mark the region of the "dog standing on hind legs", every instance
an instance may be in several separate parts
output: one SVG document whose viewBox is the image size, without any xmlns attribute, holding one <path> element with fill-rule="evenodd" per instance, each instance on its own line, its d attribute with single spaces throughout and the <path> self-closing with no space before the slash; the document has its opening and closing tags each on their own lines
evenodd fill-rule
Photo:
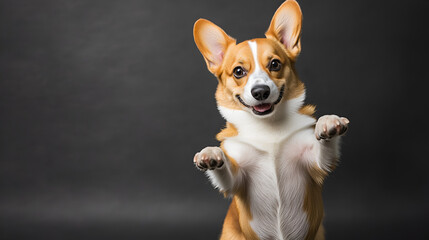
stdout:
<svg viewBox="0 0 429 240">
<path fill-rule="evenodd" d="M 248 40 L 238 44 L 219 27 L 206 19 L 199 19 L 194 26 L 194 39 L 207 64 L 208 70 L 218 78 L 218 85 L 215 96 L 220 113 L 227 120 L 226 127 L 216 137 L 221 142 L 220 147 L 206 147 L 195 155 L 194 162 L 198 168 L 204 171 L 210 179 L 213 185 L 226 195 L 232 197 L 232 201 L 224 221 L 221 240 L 244 239 L 280 239 L 324 239 L 322 221 L 324 213 L 321 190 L 324 178 L 335 166 L 339 157 L 339 145 L 340 137 L 347 129 L 349 122 L 347 118 L 330 115 L 321 116 L 317 121 L 313 118 L 314 106 L 302 104 L 305 98 L 305 87 L 297 76 L 294 64 L 301 49 L 300 43 L 302 14 L 297 1 L 289 0 L 281 5 L 274 15 L 266 34 L 266 38 Z"/>
</svg>

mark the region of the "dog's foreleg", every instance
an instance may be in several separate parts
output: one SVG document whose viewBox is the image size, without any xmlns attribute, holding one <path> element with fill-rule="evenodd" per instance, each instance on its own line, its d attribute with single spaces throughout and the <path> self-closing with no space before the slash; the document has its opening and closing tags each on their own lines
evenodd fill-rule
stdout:
<svg viewBox="0 0 429 240">
<path fill-rule="evenodd" d="M 311 164 L 312 166 L 317 168 L 326 174 L 326 173 L 331 171 L 336 164 L 339 158 L 340 149 L 340 136 L 344 134 L 348 128 L 349 120 L 343 117 L 339 117 L 335 115 L 324 115 L 318 119 L 315 128 L 314 133 L 317 141 L 316 146 L 313 151 L 315 157 L 313 160 L 317 165 Z"/>
<path fill-rule="evenodd" d="M 241 174 L 239 170 L 238 172 L 237 166 L 233 166 L 231 162 L 226 156 L 222 149 L 218 147 L 206 147 L 199 152 L 195 154 L 194 158 L 194 162 L 197 167 L 201 170 L 205 172 L 210 179 L 213 186 L 223 192 L 227 194 L 233 193 L 241 181 Z"/>
</svg>

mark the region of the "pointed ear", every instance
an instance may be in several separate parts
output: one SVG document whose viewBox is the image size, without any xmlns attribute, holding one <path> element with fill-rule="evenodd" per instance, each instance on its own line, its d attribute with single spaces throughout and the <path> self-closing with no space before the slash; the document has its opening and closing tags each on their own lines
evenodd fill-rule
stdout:
<svg viewBox="0 0 429 240">
<path fill-rule="evenodd" d="M 216 72 L 219 70 L 224 58 L 227 49 L 231 44 L 235 44 L 236 40 L 230 37 L 219 27 L 213 23 L 205 19 L 200 19 L 194 23 L 194 28 L 193 33 L 195 42 L 199 50 L 202 54 L 207 64 L 209 71 L 216 75 Z"/>
<path fill-rule="evenodd" d="M 301 46 L 300 39 L 301 35 L 302 13 L 298 4 L 295 0 L 287 0 L 281 5 L 275 13 L 268 29 L 265 34 L 267 38 L 275 39 L 279 41 L 283 44 L 290 54 L 291 59 L 294 61 L 299 54 L 301 50 Z"/>
</svg>

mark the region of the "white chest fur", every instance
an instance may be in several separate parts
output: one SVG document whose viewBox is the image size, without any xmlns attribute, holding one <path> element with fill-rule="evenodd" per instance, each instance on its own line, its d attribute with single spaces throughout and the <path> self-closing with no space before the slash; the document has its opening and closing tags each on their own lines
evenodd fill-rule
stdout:
<svg viewBox="0 0 429 240">
<path fill-rule="evenodd" d="M 246 182 L 247 196 L 249 201 L 252 218 L 250 224 L 257 235 L 262 239 L 305 239 L 308 229 L 307 215 L 303 208 L 306 187 L 309 176 L 302 163 L 302 156 L 308 148 L 312 147 L 315 139 L 312 125 L 316 122 L 313 118 L 297 113 L 297 108 L 301 106 L 303 97 L 288 101 L 284 113 L 288 118 L 280 122 L 265 122 L 255 118 L 246 112 L 219 108 L 224 117 L 238 128 L 239 135 L 225 140 L 224 147 L 227 152 L 238 164 Z"/>
</svg>

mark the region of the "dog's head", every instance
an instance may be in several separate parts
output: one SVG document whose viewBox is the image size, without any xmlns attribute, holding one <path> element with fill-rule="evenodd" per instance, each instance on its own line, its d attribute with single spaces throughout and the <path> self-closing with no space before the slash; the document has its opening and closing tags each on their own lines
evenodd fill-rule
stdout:
<svg viewBox="0 0 429 240">
<path fill-rule="evenodd" d="M 205 19 L 199 19 L 194 26 L 194 39 L 207 64 L 208 69 L 218 78 L 219 84 L 216 93 L 216 99 L 219 107 L 245 111 L 257 117 L 269 117 L 275 114 L 278 105 L 287 100 L 298 97 L 304 93 L 304 86 L 295 73 L 294 63 L 301 49 L 300 43 L 302 14 L 297 1 L 288 0 L 279 7 L 274 15 L 266 34 L 266 38 L 254 39 L 236 44 L 236 40 L 227 35 L 220 27 Z"/>
</svg>

